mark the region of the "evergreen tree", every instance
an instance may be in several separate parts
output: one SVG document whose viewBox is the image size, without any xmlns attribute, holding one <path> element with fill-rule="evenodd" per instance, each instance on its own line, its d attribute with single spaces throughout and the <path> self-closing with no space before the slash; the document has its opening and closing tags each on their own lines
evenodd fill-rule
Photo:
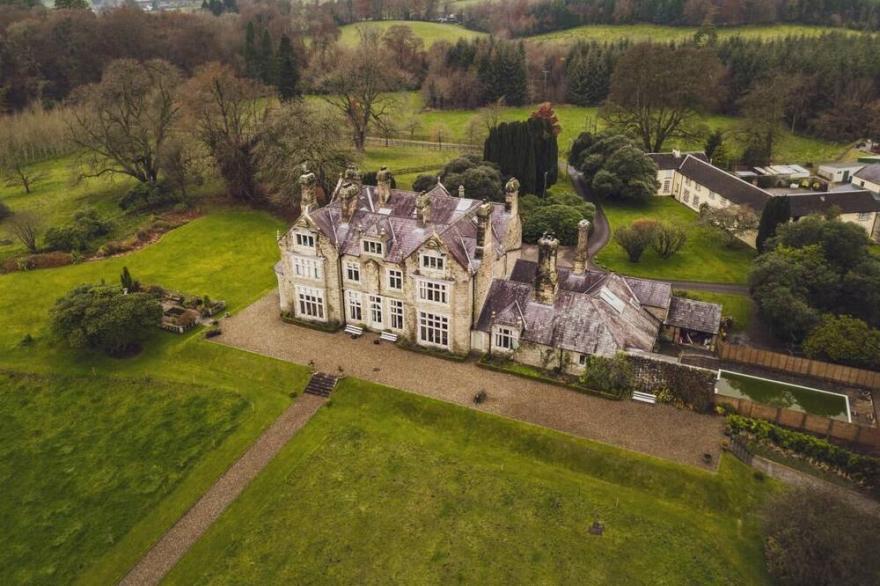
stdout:
<svg viewBox="0 0 880 586">
<path fill-rule="evenodd" d="M 779 225 L 788 222 L 791 218 L 790 201 L 788 197 L 771 197 L 765 205 L 761 216 L 756 239 L 756 246 L 759 252 L 764 252 L 766 240 L 774 236 Z"/>
<path fill-rule="evenodd" d="M 282 35 L 279 45 L 277 57 L 277 87 L 279 95 L 282 100 L 290 100 L 300 95 L 299 84 L 299 75 L 298 66 L 290 38 L 286 35 Z"/>
<path fill-rule="evenodd" d="M 259 78 L 265 85 L 274 85 L 276 80 L 275 61 L 271 36 L 268 29 L 262 29 L 260 45 L 258 52 Z"/>
<path fill-rule="evenodd" d="M 256 32 L 254 23 L 252 21 L 247 23 L 243 55 L 245 66 L 245 71 L 248 77 L 255 79 L 259 77 L 259 69 L 258 56 L 256 48 Z M 216 0 L 210 0 L 213 2 Z"/>
</svg>

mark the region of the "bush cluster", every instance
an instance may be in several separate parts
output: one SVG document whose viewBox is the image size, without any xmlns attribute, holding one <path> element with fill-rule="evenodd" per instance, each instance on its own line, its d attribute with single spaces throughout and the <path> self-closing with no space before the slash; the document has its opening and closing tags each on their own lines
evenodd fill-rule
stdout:
<svg viewBox="0 0 880 586">
<path fill-rule="evenodd" d="M 732 434 L 745 432 L 759 441 L 769 443 L 831 466 L 838 469 L 854 480 L 876 493 L 880 490 L 880 459 L 858 454 L 811 435 L 786 429 L 766 421 L 733 414 L 727 416 L 727 426 Z"/>
<path fill-rule="evenodd" d="M 161 181 L 155 184 L 145 183 L 138 183 L 127 192 L 120 200 L 118 206 L 125 211 L 136 211 L 153 210 L 171 206 L 182 202 L 181 198 L 165 181 Z"/>
<path fill-rule="evenodd" d="M 569 192 L 553 193 L 545 198 L 540 198 L 534 195 L 521 196 L 519 208 L 523 223 L 523 241 L 535 244 L 544 232 L 554 232 L 563 245 L 575 245 L 578 237 L 578 223 L 583 219 L 593 220 L 595 213 L 595 206 L 573 193 Z"/>
<path fill-rule="evenodd" d="M 634 263 L 639 261 L 642 255 L 648 248 L 652 248 L 661 259 L 668 259 L 680 250 L 687 241 L 687 232 L 679 226 L 646 218 L 642 218 L 634 221 L 629 225 L 615 231 L 614 236 L 615 240 L 627 253 L 629 261 Z"/>
<path fill-rule="evenodd" d="M 81 251 L 88 248 L 93 239 L 106 235 L 111 231 L 113 226 L 112 222 L 102 217 L 93 209 L 85 209 L 75 213 L 71 224 L 53 227 L 48 230 L 45 235 L 45 245 L 51 250 L 68 251 Z"/>
<path fill-rule="evenodd" d="M 581 377 L 581 382 L 587 387 L 615 394 L 619 396 L 632 391 L 635 385 L 635 375 L 634 368 L 625 354 L 620 353 L 611 358 L 595 355 L 588 356 L 584 372 Z"/>
</svg>

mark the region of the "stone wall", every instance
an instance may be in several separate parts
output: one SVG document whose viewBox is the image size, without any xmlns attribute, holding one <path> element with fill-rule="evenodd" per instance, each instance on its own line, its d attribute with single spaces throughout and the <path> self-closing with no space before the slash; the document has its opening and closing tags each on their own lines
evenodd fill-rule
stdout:
<svg viewBox="0 0 880 586">
<path fill-rule="evenodd" d="M 713 405 L 715 384 L 717 379 L 717 371 L 681 364 L 670 359 L 656 358 L 630 354 L 629 358 L 633 368 L 636 381 L 636 389 L 643 392 L 654 393 L 666 389 L 676 398 L 698 411 L 706 412 L 710 411 Z"/>
</svg>

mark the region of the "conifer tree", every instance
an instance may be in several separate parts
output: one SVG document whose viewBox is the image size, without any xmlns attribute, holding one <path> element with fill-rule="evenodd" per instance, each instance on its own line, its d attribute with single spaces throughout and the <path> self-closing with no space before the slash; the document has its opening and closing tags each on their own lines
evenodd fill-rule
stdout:
<svg viewBox="0 0 880 586">
<path fill-rule="evenodd" d="M 258 52 L 259 74 L 259 78 L 265 85 L 274 85 L 276 81 L 275 60 L 271 36 L 268 29 L 262 29 L 260 45 Z"/>
<path fill-rule="evenodd" d="M 279 95 L 283 101 L 290 100 L 300 95 L 299 84 L 299 75 L 298 66 L 290 38 L 286 35 L 282 35 L 279 45 L 277 57 L 277 87 Z"/>
<path fill-rule="evenodd" d="M 248 77 L 255 79 L 259 77 L 259 70 L 258 57 L 256 47 L 256 32 L 254 23 L 252 21 L 247 23 L 246 29 L 245 40 L 243 55 L 245 66 L 245 71 Z"/>
</svg>

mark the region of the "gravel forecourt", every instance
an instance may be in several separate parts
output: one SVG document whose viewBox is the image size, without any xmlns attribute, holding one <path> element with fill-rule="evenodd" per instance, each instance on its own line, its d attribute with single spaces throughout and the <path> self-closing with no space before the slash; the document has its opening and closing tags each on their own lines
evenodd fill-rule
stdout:
<svg viewBox="0 0 880 586">
<path fill-rule="evenodd" d="M 665 405 L 647 405 L 630 401 L 614 401 L 575 392 L 561 387 L 480 368 L 473 361 L 456 362 L 402 349 L 390 343 L 374 344 L 379 335 L 369 333 L 355 340 L 343 333 L 327 333 L 286 323 L 280 319 L 278 294 L 273 292 L 235 315 L 221 321 L 222 335 L 212 339 L 218 343 L 301 364 L 313 364 L 316 370 L 337 375 L 349 375 L 437 399 L 470 407 L 693 466 L 714 469 L 719 459 L 723 425 L 723 418 L 678 409 Z M 481 389 L 487 391 L 488 399 L 477 407 L 473 402 L 473 395 Z M 712 453 L 712 465 L 703 464 L 703 453 Z"/>
</svg>

